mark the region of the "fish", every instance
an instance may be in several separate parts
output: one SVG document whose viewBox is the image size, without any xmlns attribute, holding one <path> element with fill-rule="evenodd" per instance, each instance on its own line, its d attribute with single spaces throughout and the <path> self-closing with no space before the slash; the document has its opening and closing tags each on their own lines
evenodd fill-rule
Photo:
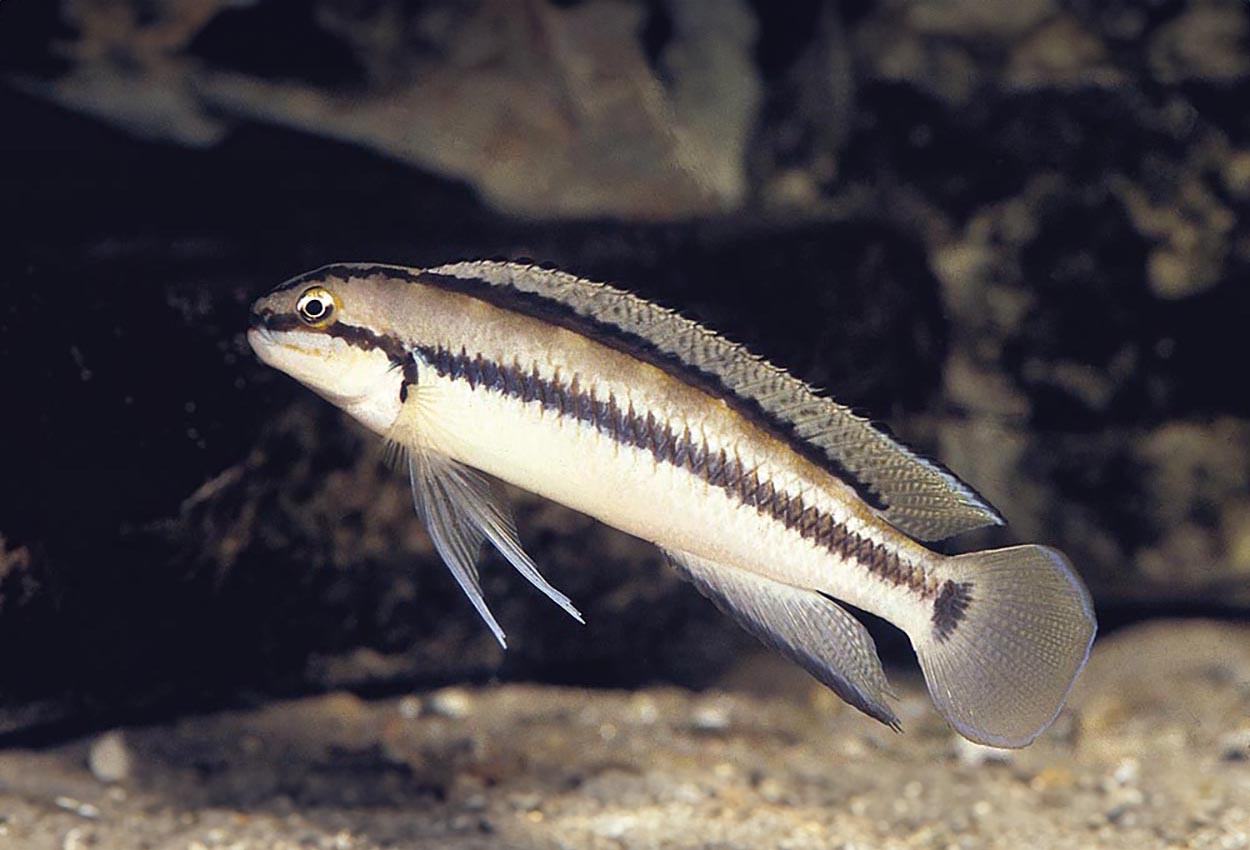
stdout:
<svg viewBox="0 0 1250 850">
<path fill-rule="evenodd" d="M 959 733 L 974 742 L 1007 749 L 1029 745 L 1055 720 L 1087 659 L 1097 628 L 1091 597 L 1067 558 L 1055 548 L 1030 544 L 947 556 L 926 545 L 976 528 L 1004 524 L 998 511 L 946 468 L 905 447 L 882 429 L 781 368 L 677 312 L 615 287 L 542 266 L 504 261 L 462 261 L 424 269 L 377 263 L 336 263 L 282 282 L 252 305 L 247 339 L 260 360 L 296 379 L 385 439 L 406 468 L 415 508 L 437 552 L 501 646 L 507 638 L 483 596 L 477 563 L 487 541 L 533 586 L 577 621 L 584 620 L 571 600 L 548 582 L 522 546 L 502 481 L 537 494 L 660 547 L 677 573 L 754 637 L 793 661 L 857 710 L 899 731 L 901 725 L 873 637 L 847 606 L 882 617 L 909 636 L 937 712 Z"/>
</svg>

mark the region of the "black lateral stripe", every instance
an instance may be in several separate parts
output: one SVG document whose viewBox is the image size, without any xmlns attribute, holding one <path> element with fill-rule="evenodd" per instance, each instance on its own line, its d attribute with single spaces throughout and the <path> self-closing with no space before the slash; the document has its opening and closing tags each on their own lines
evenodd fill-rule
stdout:
<svg viewBox="0 0 1250 850">
<path fill-rule="evenodd" d="M 303 330 L 342 339 L 351 345 L 366 350 L 381 350 L 386 353 L 391 362 L 397 366 L 404 366 L 409 357 L 409 349 L 398 336 L 386 334 L 379 334 L 365 327 L 350 325 L 339 321 L 320 328 L 308 326 L 294 313 L 274 313 L 270 311 L 252 312 L 249 318 L 250 325 L 276 332 Z"/>
<path fill-rule="evenodd" d="M 510 286 L 497 285 L 475 278 L 464 278 L 425 271 L 419 273 L 400 267 L 381 265 L 329 265 L 288 281 L 275 291 L 317 284 L 332 285 L 334 278 L 345 276 L 366 277 L 377 275 L 433 287 L 463 295 L 573 331 L 608 347 L 653 365 L 685 384 L 724 400 L 739 414 L 781 439 L 795 451 L 850 486 L 864 502 L 880 511 L 890 507 L 881 495 L 842 464 L 797 434 L 793 424 L 764 409 L 757 400 L 739 394 L 725 384 L 722 379 L 661 350 L 651 341 L 613 325 L 582 315 L 568 306 Z"/>
<path fill-rule="evenodd" d="M 409 357 L 408 349 L 400 338 L 392 335 L 379 334 L 365 327 L 349 325 L 340 321 L 331 324 L 320 330 L 325 334 L 345 341 L 349 344 L 365 350 L 381 350 L 386 353 L 393 364 L 400 365 Z"/>
<path fill-rule="evenodd" d="M 709 445 L 685 428 L 677 435 L 667 421 L 657 420 L 652 413 L 638 414 L 630 403 L 624 409 L 611 394 L 606 403 L 596 400 L 592 390 L 586 390 L 576 375 L 568 384 L 558 379 L 547 380 L 538 374 L 536 364 L 528 371 L 516 363 L 490 363 L 480 355 L 454 354 L 442 347 L 418 347 L 416 351 L 439 376 L 460 381 L 525 402 L 537 403 L 561 416 L 584 422 L 617 443 L 650 452 L 655 461 L 681 468 L 733 496 L 738 502 L 774 519 L 842 559 L 856 561 L 871 573 L 896 586 L 909 589 L 924 598 L 933 598 L 938 590 L 919 565 L 903 561 L 898 554 L 854 532 L 815 506 L 805 506 L 802 495 L 779 491 L 771 481 L 759 482 L 757 468 L 747 472 L 737 455 Z M 484 383 L 480 376 L 497 369 L 502 377 L 494 383 Z M 526 391 L 526 380 L 536 383 L 536 393 Z"/>
<path fill-rule="evenodd" d="M 581 315 L 570 307 L 512 287 L 494 285 L 480 280 L 426 272 L 420 275 L 406 275 L 413 282 L 433 286 L 488 302 L 494 306 L 527 315 L 586 336 L 608 347 L 655 366 L 683 383 L 726 401 L 738 413 L 765 430 L 779 437 L 798 453 L 848 484 L 864 502 L 882 511 L 889 508 L 883 498 L 850 470 L 797 434 L 793 425 L 764 409 L 757 400 L 740 395 L 724 383 L 719 377 L 695 367 L 676 356 L 661 350 L 652 342 L 618 327 Z M 386 268 L 378 268 L 376 273 L 388 273 Z"/>
</svg>

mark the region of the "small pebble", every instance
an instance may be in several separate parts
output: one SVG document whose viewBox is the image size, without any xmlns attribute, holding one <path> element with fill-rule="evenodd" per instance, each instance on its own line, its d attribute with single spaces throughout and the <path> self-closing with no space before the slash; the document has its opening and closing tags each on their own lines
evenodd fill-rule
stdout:
<svg viewBox="0 0 1250 850">
<path fill-rule="evenodd" d="M 631 708 L 638 723 L 645 725 L 650 725 L 656 723 L 660 716 L 660 712 L 655 702 L 650 698 L 644 695 L 640 695 L 631 700 Z"/>
<path fill-rule="evenodd" d="M 469 832 L 473 830 L 479 819 L 475 816 L 467 813 L 462 813 L 454 816 L 450 819 L 449 824 L 450 829 L 455 832 Z"/>
<path fill-rule="evenodd" d="M 758 786 L 757 790 L 761 798 L 770 803 L 776 804 L 781 802 L 785 799 L 786 793 L 785 786 L 773 778 L 769 777 L 762 780 Z"/>
<path fill-rule="evenodd" d="M 1029 783 L 1031 790 L 1045 794 L 1059 794 L 1070 791 L 1076 784 L 1076 779 L 1072 772 L 1065 767 L 1052 765 L 1044 768 L 1031 778 Z"/>
<path fill-rule="evenodd" d="M 508 802 L 514 810 L 521 811 L 535 810 L 542 804 L 543 798 L 540 794 L 529 792 L 519 792 L 508 795 Z"/>
<path fill-rule="evenodd" d="M 467 691 L 460 688 L 451 687 L 440 689 L 429 696 L 428 707 L 431 713 L 453 719 L 461 719 L 468 716 L 473 712 L 474 704 L 472 695 Z"/>
<path fill-rule="evenodd" d="M 117 783 L 126 780 L 130 775 L 132 764 L 132 757 L 124 736 L 120 731 L 111 731 L 97 738 L 91 745 L 88 756 L 88 766 L 94 776 L 100 781 L 106 783 Z"/>
<path fill-rule="evenodd" d="M 970 767 L 979 767 L 991 763 L 1006 763 L 1011 761 L 1013 751 L 975 743 L 962 737 L 955 737 L 954 742 L 955 756 L 962 765 Z"/>
<path fill-rule="evenodd" d="M 636 820 L 635 816 L 623 814 L 610 814 L 595 819 L 591 826 L 591 830 L 595 835 L 606 839 L 615 840 L 623 838 L 634 827 Z"/>
<path fill-rule="evenodd" d="M 1250 723 L 1222 736 L 1219 741 L 1218 747 L 1222 760 L 1232 762 L 1250 760 Z"/>
<path fill-rule="evenodd" d="M 730 716 L 726 707 L 713 703 L 704 703 L 695 707 L 691 716 L 691 723 L 696 730 L 708 732 L 713 731 L 723 731 L 729 728 L 730 722 Z"/>
<path fill-rule="evenodd" d="M 682 803 L 693 806 L 698 805 L 708 799 L 709 793 L 694 782 L 681 782 L 672 787 L 670 791 L 670 801 Z"/>
<path fill-rule="evenodd" d="M 1113 773 L 1113 777 L 1118 784 L 1123 786 L 1128 785 L 1135 784 L 1139 778 L 1140 770 L 1140 765 L 1136 758 L 1129 757 L 1121 760 Z"/>
<path fill-rule="evenodd" d="M 67 832 L 62 843 L 62 850 L 87 850 L 94 842 L 92 837 L 80 827 L 74 827 Z"/>
<path fill-rule="evenodd" d="M 1104 812 L 1108 820 L 1121 826 L 1128 827 L 1135 824 L 1136 818 L 1128 814 L 1143 804 L 1145 798 L 1143 793 L 1139 789 L 1132 787 L 1124 787 L 1115 790 L 1108 795 L 1108 804 Z"/>
<path fill-rule="evenodd" d="M 67 796 L 60 796 L 55 798 L 54 804 L 60 808 L 74 813 L 86 819 L 94 819 L 99 817 L 100 813 L 99 808 L 89 803 L 86 803 Z"/>
</svg>

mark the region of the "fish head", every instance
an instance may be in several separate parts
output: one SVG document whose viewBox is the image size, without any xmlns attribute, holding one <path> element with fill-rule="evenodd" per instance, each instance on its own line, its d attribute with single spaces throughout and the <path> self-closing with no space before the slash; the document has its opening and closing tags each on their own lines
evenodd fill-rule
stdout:
<svg viewBox="0 0 1250 850">
<path fill-rule="evenodd" d="M 262 362 L 289 375 L 328 400 L 356 416 L 373 429 L 384 433 L 398 412 L 404 378 L 404 362 L 411 356 L 398 336 L 379 329 L 376 299 L 371 299 L 370 283 L 328 268 L 287 281 L 253 303 L 249 319 L 248 342 Z"/>
</svg>

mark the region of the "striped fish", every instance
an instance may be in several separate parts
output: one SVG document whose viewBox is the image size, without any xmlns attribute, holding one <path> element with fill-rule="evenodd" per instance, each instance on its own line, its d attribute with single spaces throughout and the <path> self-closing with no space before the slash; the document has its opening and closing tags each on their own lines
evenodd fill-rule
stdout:
<svg viewBox="0 0 1250 850">
<path fill-rule="evenodd" d="M 1001 747 L 1026 746 L 1053 721 L 1086 660 L 1096 627 L 1089 595 L 1062 553 L 1032 545 L 951 556 L 939 555 L 922 544 L 1004 520 L 974 490 L 781 369 L 678 314 L 615 288 L 535 266 L 493 261 L 456 263 L 426 270 L 375 264 L 336 264 L 291 279 L 254 303 L 248 340 L 262 361 L 291 375 L 384 437 L 406 457 L 415 506 L 439 554 L 501 645 L 505 636 L 483 598 L 476 563 L 485 540 L 554 603 L 581 621 L 571 601 L 546 581 L 524 550 L 496 478 L 534 492 L 660 546 L 678 572 L 745 629 L 798 664 L 856 708 L 898 729 L 885 677 L 870 634 L 836 599 L 882 617 L 906 631 L 916 650 L 934 703 L 956 730 L 973 741 Z"/>
</svg>

